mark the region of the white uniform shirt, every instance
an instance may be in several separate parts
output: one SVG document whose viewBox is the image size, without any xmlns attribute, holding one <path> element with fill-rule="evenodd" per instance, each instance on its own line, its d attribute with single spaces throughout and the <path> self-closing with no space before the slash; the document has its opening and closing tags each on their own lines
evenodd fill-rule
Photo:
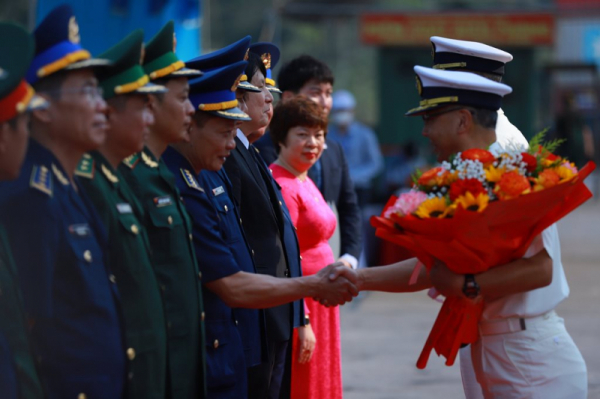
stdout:
<svg viewBox="0 0 600 399">
<path fill-rule="evenodd" d="M 520 148 L 524 149 L 528 148 L 528 142 L 518 128 L 513 125 L 507 118 L 502 109 L 499 109 L 495 131 L 496 131 L 496 138 L 497 142 L 502 148 L 507 149 Z"/>
<path fill-rule="evenodd" d="M 552 278 L 551 285 L 523 293 L 506 296 L 490 302 L 485 302 L 482 318 L 484 320 L 488 320 L 500 318 L 519 317 L 532 317 L 541 315 L 553 309 L 569 295 L 569 288 L 563 268 L 561 260 L 561 256 L 560 243 L 556 224 L 553 224 L 534 240 L 523 258 L 528 258 L 538 253 L 544 247 L 553 261 Z"/>
</svg>

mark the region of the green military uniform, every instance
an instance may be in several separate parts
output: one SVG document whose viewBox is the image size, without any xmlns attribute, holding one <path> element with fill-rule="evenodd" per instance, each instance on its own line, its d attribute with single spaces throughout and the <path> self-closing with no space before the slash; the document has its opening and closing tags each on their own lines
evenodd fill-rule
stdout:
<svg viewBox="0 0 600 399">
<path fill-rule="evenodd" d="M 143 210 L 127 183 L 98 150 L 83 156 L 76 172 L 82 186 L 94 204 L 108 232 L 109 243 L 108 262 L 116 278 L 116 282 L 121 296 L 127 351 L 129 362 L 125 394 L 125 398 L 162 399 L 166 398 L 167 337 L 163 306 L 159 285 L 153 270 L 151 259 L 151 249 L 143 222 Z M 140 65 L 143 42 L 143 32 L 139 30 L 134 32 L 101 56 L 113 62 L 113 67 L 98 76 L 106 99 L 119 95 L 142 94 L 157 91 L 165 92 L 164 86 L 147 85 L 148 79 Z"/>
<path fill-rule="evenodd" d="M 149 149 L 145 148 L 142 152 L 135 154 L 124 161 L 119 170 L 126 179 L 142 204 L 146 215 L 144 220 L 153 252 L 153 263 L 163 295 L 168 327 L 168 339 L 170 395 L 173 398 L 197 398 L 206 396 L 205 370 L 204 319 L 201 285 L 197 263 L 191 240 L 191 222 L 183 206 L 180 194 L 175 184 L 174 177 L 161 159 L 157 159 Z M 167 79 L 201 75 L 199 71 L 187 69 L 174 53 L 175 47 L 174 27 L 172 21 L 164 26 L 153 39 L 147 43 L 144 69 L 151 79 Z"/>
<path fill-rule="evenodd" d="M 42 399 L 44 395 L 32 353 L 23 302 L 18 280 L 17 271 L 8 243 L 8 237 L 2 225 L 0 225 L 0 385 L 1 398 Z M 23 112 L 48 105 L 44 100 L 34 95 L 33 89 L 25 82 L 24 77 L 33 58 L 35 42 L 32 36 L 22 27 L 11 23 L 0 23 L 0 37 L 4 38 L 0 44 L 0 52 L 2 59 L 0 66 L 0 124 L 7 123 Z M 0 203 L 3 197 L 10 194 L 10 190 L 0 193 Z"/>
</svg>

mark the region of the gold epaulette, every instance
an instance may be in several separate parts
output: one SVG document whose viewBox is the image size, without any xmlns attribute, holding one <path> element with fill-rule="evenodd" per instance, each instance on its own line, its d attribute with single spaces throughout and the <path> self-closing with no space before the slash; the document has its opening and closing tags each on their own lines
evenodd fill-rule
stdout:
<svg viewBox="0 0 600 399">
<path fill-rule="evenodd" d="M 129 156 L 122 161 L 123 163 L 131 169 L 134 169 L 135 167 L 138 163 L 140 159 L 140 153 L 136 153 L 134 154 Z"/>
<path fill-rule="evenodd" d="M 77 167 L 75 171 L 75 175 L 90 179 L 93 179 L 95 171 L 95 162 L 93 158 L 88 154 L 84 154 Z"/>
<path fill-rule="evenodd" d="M 53 196 L 52 179 L 49 169 L 46 166 L 42 165 L 34 165 L 30 181 L 30 187 L 34 188 L 50 196 Z"/>
<path fill-rule="evenodd" d="M 101 163 L 101 168 L 102 172 L 108 181 L 114 184 L 114 183 L 118 183 L 119 181 L 118 177 L 112 173 L 112 172 L 106 165 L 102 164 Z"/>
</svg>

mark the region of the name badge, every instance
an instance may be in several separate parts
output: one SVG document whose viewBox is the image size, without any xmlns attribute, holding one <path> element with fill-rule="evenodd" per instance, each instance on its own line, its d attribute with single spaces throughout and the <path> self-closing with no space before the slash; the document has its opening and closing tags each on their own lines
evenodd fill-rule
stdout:
<svg viewBox="0 0 600 399">
<path fill-rule="evenodd" d="M 118 203 L 116 206 L 119 213 L 122 214 L 127 214 L 132 213 L 132 208 L 130 204 L 128 203 Z"/>
<path fill-rule="evenodd" d="M 218 187 L 213 189 L 212 191 L 214 196 L 217 196 L 223 194 L 225 191 L 223 187 L 221 186 Z"/>
<path fill-rule="evenodd" d="M 76 224 L 68 226 L 68 229 L 71 234 L 76 236 L 79 237 L 86 237 L 90 235 L 91 231 L 90 227 L 86 224 Z"/>
<path fill-rule="evenodd" d="M 164 196 L 162 197 L 155 197 L 153 200 L 153 201 L 157 207 L 162 207 L 172 205 L 172 200 L 170 196 Z"/>
</svg>

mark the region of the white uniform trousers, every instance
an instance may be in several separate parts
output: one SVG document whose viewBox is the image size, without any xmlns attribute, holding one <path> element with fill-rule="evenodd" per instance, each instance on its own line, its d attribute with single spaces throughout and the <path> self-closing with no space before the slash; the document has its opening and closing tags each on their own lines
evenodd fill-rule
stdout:
<svg viewBox="0 0 600 399">
<path fill-rule="evenodd" d="M 564 320 L 556 315 L 553 310 L 542 316 L 524 319 L 525 330 L 491 335 L 482 335 L 476 343 L 472 345 L 471 352 L 473 367 L 485 399 L 587 399 L 587 371 L 584 359 L 564 326 Z M 501 325 L 495 323 L 494 330 L 499 332 Z M 484 331 L 481 323 L 480 330 Z"/>
</svg>

